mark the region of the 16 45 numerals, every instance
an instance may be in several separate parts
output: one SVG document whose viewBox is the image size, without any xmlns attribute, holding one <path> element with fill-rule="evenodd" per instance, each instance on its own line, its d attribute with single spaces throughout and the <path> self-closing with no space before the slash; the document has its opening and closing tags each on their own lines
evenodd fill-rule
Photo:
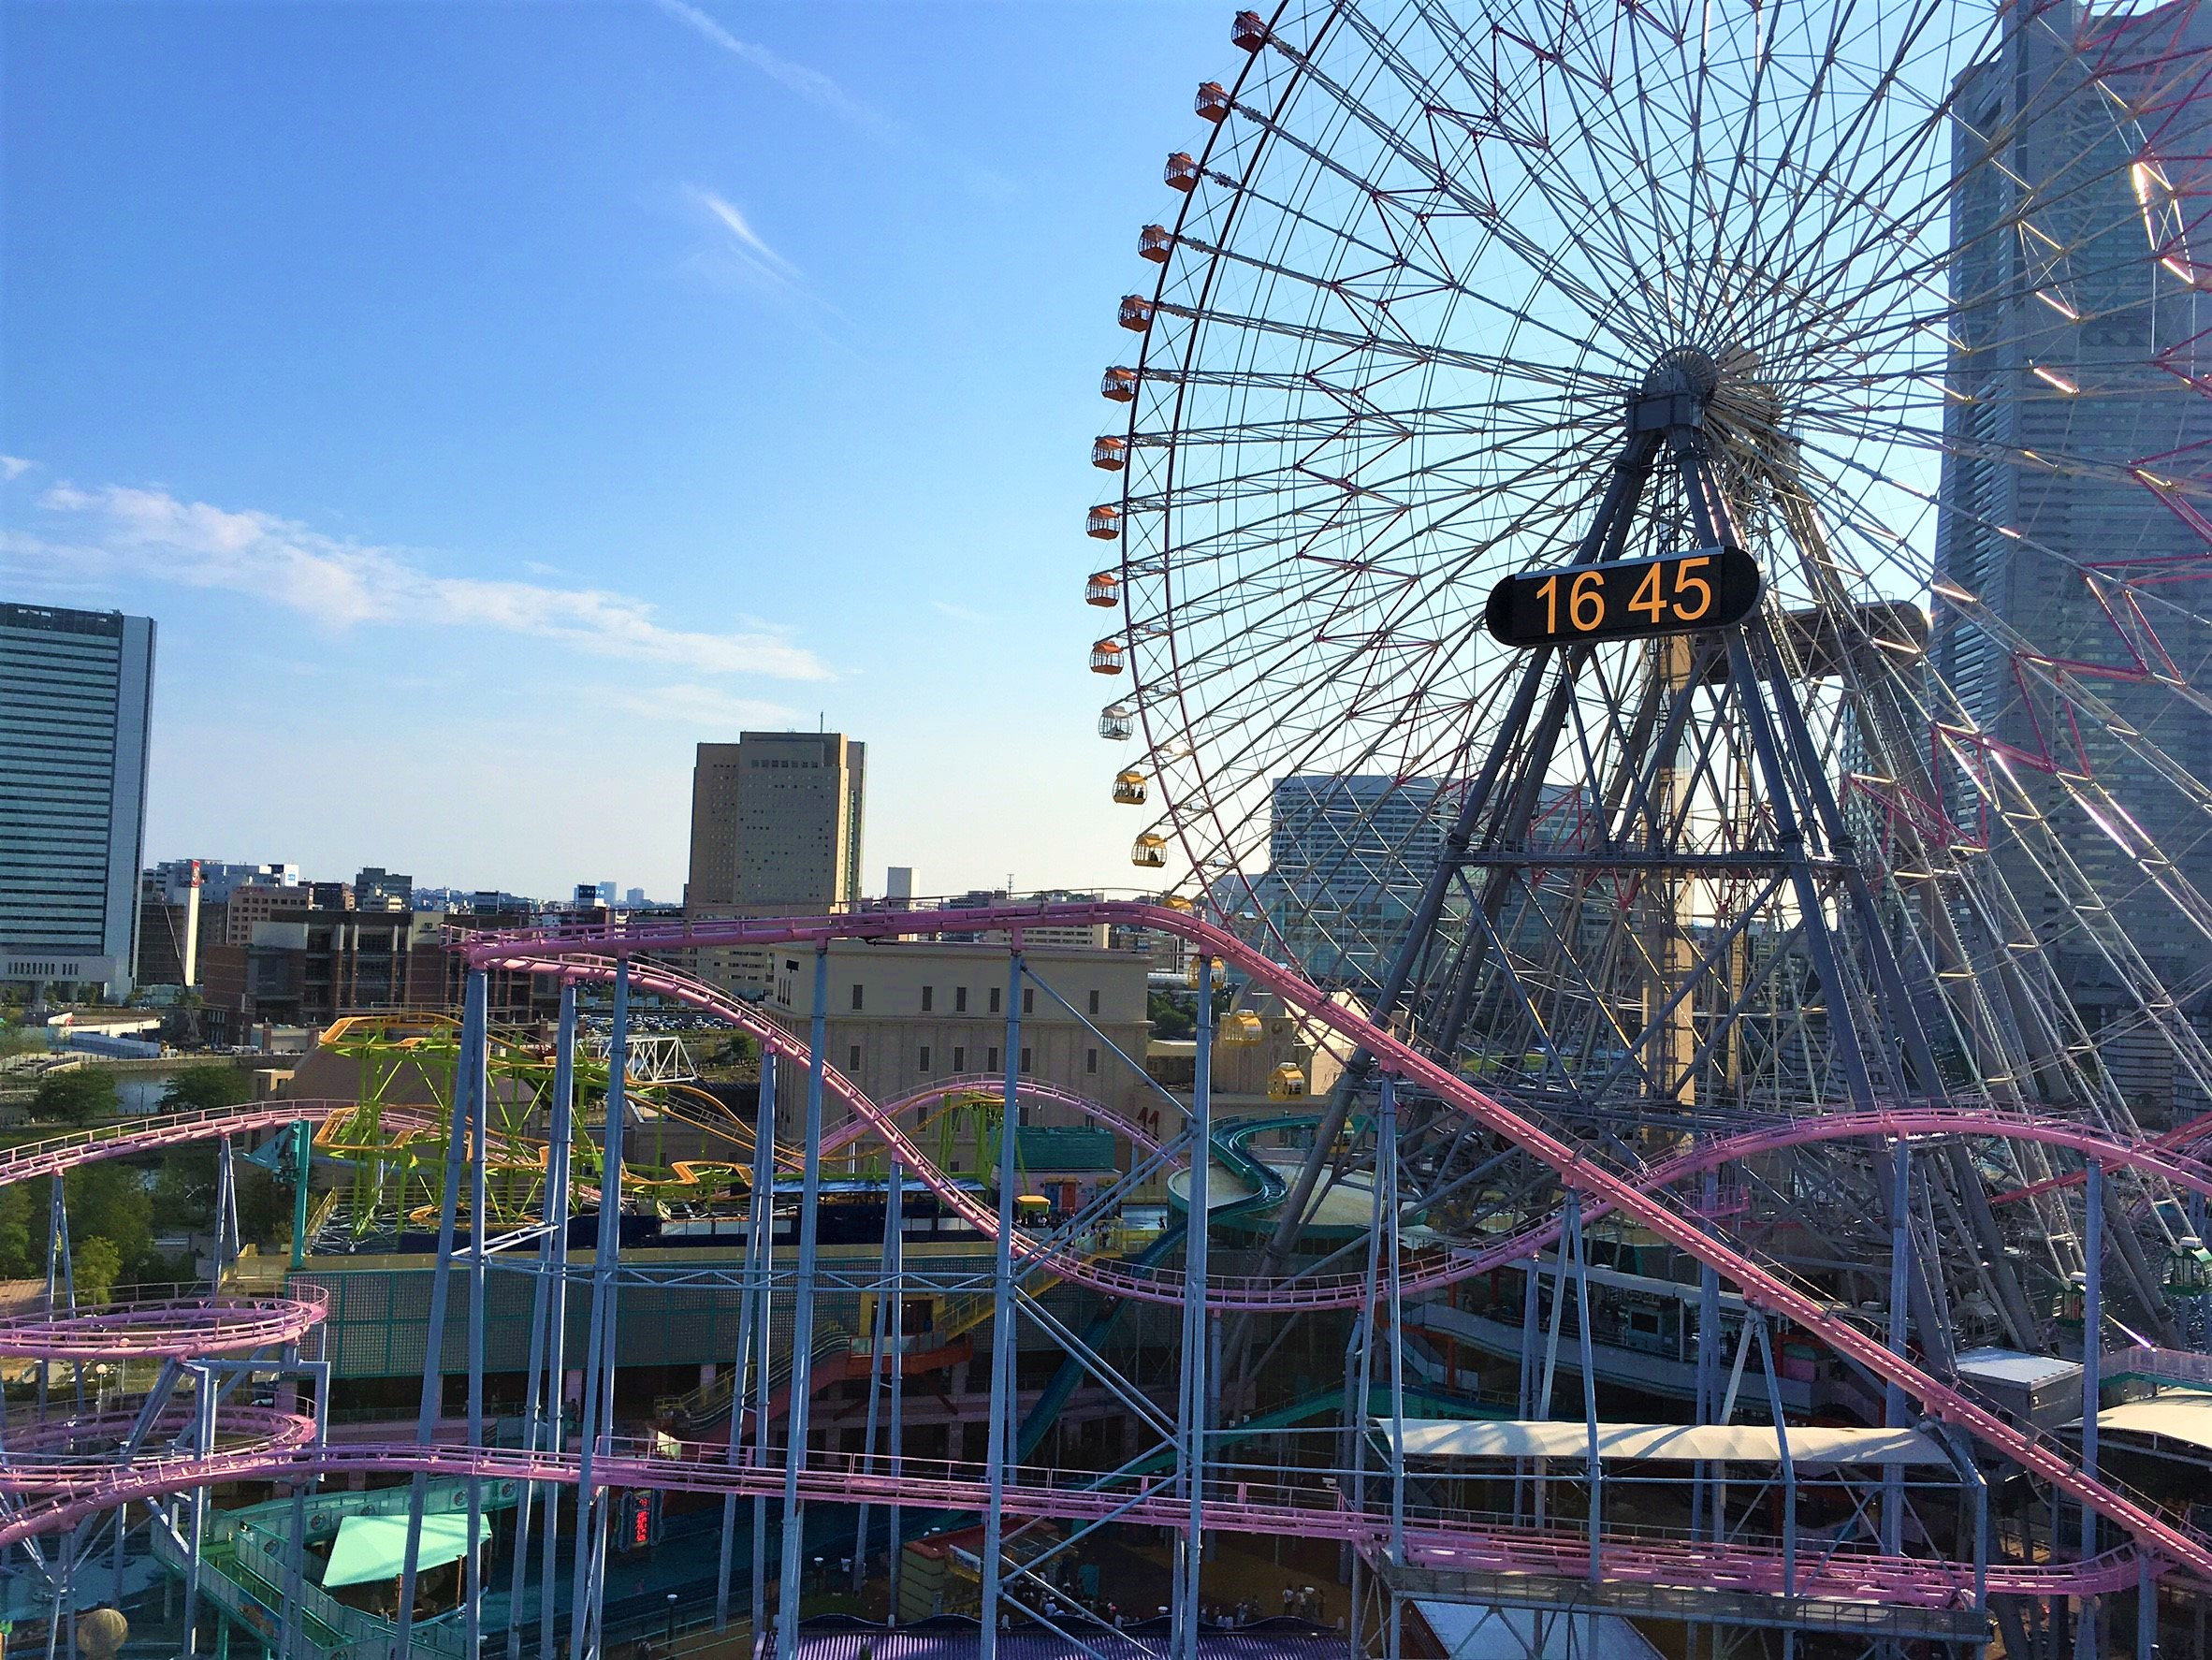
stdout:
<svg viewBox="0 0 2212 1660">
<path fill-rule="evenodd" d="M 1485 624 L 1493 637 L 1509 646 L 1529 647 L 1632 638 L 1716 629 L 1740 622 L 1758 604 L 1762 584 L 1756 563 L 1739 547 L 1713 547 L 1641 560 L 1521 574 L 1499 582 L 1486 604 Z"/>
</svg>

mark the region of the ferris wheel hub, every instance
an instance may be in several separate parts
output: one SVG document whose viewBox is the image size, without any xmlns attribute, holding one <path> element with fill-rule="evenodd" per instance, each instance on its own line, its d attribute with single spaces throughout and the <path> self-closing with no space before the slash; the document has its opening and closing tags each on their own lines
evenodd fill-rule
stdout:
<svg viewBox="0 0 2212 1660">
<path fill-rule="evenodd" d="M 1721 370 L 1711 356 L 1695 346 L 1683 346 L 1667 351 L 1645 376 L 1640 389 L 1644 397 L 1691 396 L 1702 402 L 1710 400 L 1720 386 Z"/>
</svg>

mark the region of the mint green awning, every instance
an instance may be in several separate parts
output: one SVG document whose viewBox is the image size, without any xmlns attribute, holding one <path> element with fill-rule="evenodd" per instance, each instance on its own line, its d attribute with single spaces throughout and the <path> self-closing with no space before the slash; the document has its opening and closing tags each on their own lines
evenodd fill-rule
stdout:
<svg viewBox="0 0 2212 1660">
<path fill-rule="evenodd" d="M 409 1523 L 406 1515 L 351 1515 L 342 1520 L 321 1581 L 326 1588 L 400 1578 L 403 1570 Z M 469 1551 L 469 1519 L 465 1513 L 445 1513 L 423 1517 L 416 1563 L 417 1573 L 463 1558 Z M 479 1517 L 476 1536 L 479 1543 L 486 1536 L 488 1519 Z"/>
</svg>

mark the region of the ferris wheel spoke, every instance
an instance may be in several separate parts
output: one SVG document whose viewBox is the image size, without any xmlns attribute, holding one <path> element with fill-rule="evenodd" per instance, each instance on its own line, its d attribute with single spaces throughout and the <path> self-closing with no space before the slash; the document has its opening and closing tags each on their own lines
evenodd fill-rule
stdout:
<svg viewBox="0 0 2212 1660">
<path fill-rule="evenodd" d="M 1327 502 L 1317 498 L 1278 505 L 1285 487 L 1314 482 L 1311 469 L 1283 461 L 1237 483 L 1232 493 L 1219 497 L 1190 491 L 1130 498 L 1130 514 L 1154 514 L 1172 506 L 1181 514 L 1197 507 L 1212 510 L 1250 499 L 1268 502 L 1271 510 L 1218 534 L 1187 529 L 1177 538 L 1186 569 L 1234 559 L 1244 537 L 1275 537 L 1288 542 L 1286 557 L 1344 570 L 1387 569 L 1392 556 L 1449 527 L 1454 517 L 1450 502 L 1500 497 L 1518 502 L 1528 492 L 1526 509 L 1500 526 L 1496 539 L 1529 536 L 1547 510 L 1553 516 L 1552 533 L 1538 544 L 1547 548 L 1566 532 L 1562 517 L 1588 488 L 1569 457 L 1549 451 L 1533 457 L 1510 473 L 1496 476 L 1446 477 L 1421 504 L 1433 512 L 1394 543 L 1363 546 L 1355 555 L 1338 546 L 1348 524 L 1398 525 L 1405 521 L 1405 504 L 1390 493 L 1403 479 L 1366 480 L 1355 490 L 1346 480 Z M 1339 533 L 1329 553 L 1321 554 L 1311 543 L 1317 515 L 1327 512 L 1327 526 Z M 1245 567 L 1232 564 L 1222 579 L 1245 580 Z"/>
<path fill-rule="evenodd" d="M 1207 328 L 1284 338 L 1335 348 L 1339 356 L 1324 360 L 1331 368 L 1346 361 L 1362 361 L 1371 357 L 1390 362 L 1525 376 L 1530 367 L 1521 361 L 1496 358 L 1482 353 L 1429 343 L 1386 340 L 1268 315 L 1229 313 L 1178 303 L 1161 302 L 1157 312 Z M 1503 315 L 1565 342 L 1570 338 L 1554 326 L 1537 323 L 1492 299 L 1484 302 Z M 1570 385 L 1574 376 L 1567 370 L 1539 370 L 1536 379 L 1564 386 Z M 1620 357 L 1615 366 L 1626 370 L 1627 360 Z"/>
<path fill-rule="evenodd" d="M 1420 191 L 1481 222 L 1487 234 L 1513 247 L 1530 271 L 1548 275 L 1556 289 L 1572 297 L 1589 317 L 1600 316 L 1607 308 L 1607 297 L 1597 288 L 1563 269 L 1552 251 L 1521 234 L 1510 215 L 1494 199 L 1469 192 L 1462 181 L 1464 154 L 1445 155 L 1440 148 L 1424 153 L 1311 58 L 1300 58 L 1301 66 L 1311 82 L 1329 93 L 1346 112 L 1420 182 Z M 1382 62 L 1430 109 L 1451 109 L 1450 102 L 1385 43 L 1378 54 Z M 1375 46 L 1376 37 L 1361 13 L 1352 7 L 1345 19 Z M 1608 217 L 1594 203 L 1586 203 L 1585 229 L 1608 226 Z M 1461 128 L 1469 146 L 1476 141 L 1473 132 Z M 1277 49 L 1290 54 L 1294 50 L 1278 41 Z M 1532 171 L 1528 176 L 1533 183 L 1539 176 Z M 1471 298 L 1487 302 L 1478 292 Z"/>
<path fill-rule="evenodd" d="M 2086 579 L 2103 579 L 2138 603 L 2168 614 L 2180 623 L 2212 623 L 2212 612 L 2194 609 L 2174 597 L 2176 589 L 2186 585 L 2161 580 L 2154 572 L 2132 576 L 2100 572 L 2097 562 L 2057 547 L 2013 526 L 1954 510 L 1958 519 L 2018 544 L 2023 553 L 2052 560 Z M 2132 473 L 2088 461 L 2073 468 L 2054 464 L 2042 451 L 2030 456 L 2007 446 L 1940 444 L 1928 446 L 1936 453 L 1952 455 L 1965 460 L 2018 462 L 2038 471 L 2140 484 Z M 1910 496 L 1920 493 L 1857 452 L 1807 444 L 1804 450 L 1845 471 L 1861 473 L 1869 481 Z M 1980 604 L 1979 597 L 1949 581 L 1933 588 L 1932 598 L 1950 606 Z"/>
</svg>

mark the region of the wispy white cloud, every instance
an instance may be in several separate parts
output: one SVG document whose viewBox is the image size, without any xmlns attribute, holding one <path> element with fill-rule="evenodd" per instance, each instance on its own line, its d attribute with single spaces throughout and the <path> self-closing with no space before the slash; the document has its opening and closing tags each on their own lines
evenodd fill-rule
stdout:
<svg viewBox="0 0 2212 1660">
<path fill-rule="evenodd" d="M 754 229 L 738 208 L 720 195 L 699 185 L 686 185 L 685 196 L 727 231 L 737 247 L 738 255 L 762 269 L 762 273 L 784 282 L 794 282 L 800 275 L 799 269 L 769 245 Z"/>
<path fill-rule="evenodd" d="M 929 603 L 932 608 L 950 619 L 972 624 L 984 624 L 990 620 L 988 616 L 969 608 L 939 599 L 932 599 Z"/>
<path fill-rule="evenodd" d="M 686 0 L 655 0 L 661 9 L 751 68 L 859 127 L 887 138 L 902 131 L 897 123 L 857 99 L 829 76 L 787 59 L 764 46 L 739 38 L 701 8 Z"/>
<path fill-rule="evenodd" d="M 12 481 L 32 469 L 36 464 L 28 459 L 0 454 L 0 481 Z"/>
<path fill-rule="evenodd" d="M 668 627 L 657 619 L 654 605 L 631 594 L 535 582 L 438 575 L 409 550 L 335 538 L 278 516 L 184 501 L 165 490 L 111 486 L 90 490 L 61 483 L 42 492 L 38 502 L 64 533 L 52 536 L 19 530 L 0 533 L 0 561 L 63 582 L 96 575 L 251 594 L 336 630 L 392 622 L 476 630 L 543 639 L 597 657 L 669 665 L 695 674 L 750 674 L 790 680 L 826 680 L 832 674 L 811 652 L 759 623 L 720 633 Z"/>
<path fill-rule="evenodd" d="M 732 730 L 790 728 L 801 720 L 799 712 L 768 701 L 737 697 L 716 686 L 695 683 L 678 683 L 648 688 L 623 687 L 602 688 L 593 694 L 592 703 L 643 721 L 663 721 L 692 730 L 704 727 Z"/>
</svg>

